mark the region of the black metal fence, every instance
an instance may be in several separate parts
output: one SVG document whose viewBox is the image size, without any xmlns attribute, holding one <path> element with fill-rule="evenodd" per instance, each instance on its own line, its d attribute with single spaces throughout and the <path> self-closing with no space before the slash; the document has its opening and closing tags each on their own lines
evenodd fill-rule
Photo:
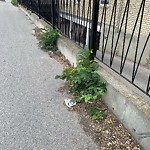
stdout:
<svg viewBox="0 0 150 150">
<path fill-rule="evenodd" d="M 60 32 L 62 34 L 78 44 L 79 45 L 84 48 L 88 48 L 93 49 L 94 53 L 93 57 L 95 57 L 121 76 L 126 79 L 147 95 L 150 96 L 150 70 L 147 65 L 150 65 L 150 53 L 148 49 L 150 33 L 150 29 L 145 33 L 143 35 L 143 24 L 149 24 L 144 19 L 145 14 L 145 10 L 148 9 L 145 5 L 148 3 L 148 0 L 140 0 L 140 3 L 135 3 L 136 8 L 136 12 L 132 11 L 132 1 L 128 0 L 123 1 L 119 0 L 115 0 L 110 2 L 109 0 L 48 0 L 19 0 L 19 3 L 38 15 L 38 16 L 46 21 L 54 27 L 52 28 L 57 28 Z"/>
<path fill-rule="evenodd" d="M 146 17 L 146 11 L 149 15 L 149 9 L 145 6 L 149 4 L 148 0 L 140 0 L 140 4 L 130 0 L 126 0 L 124 4 L 119 0 L 114 0 L 112 4 L 110 16 L 108 15 L 107 6 L 105 3 L 103 8 L 100 12 L 100 24 L 98 32 L 101 33 L 99 37 L 100 40 L 99 45 L 99 49 L 97 52 L 97 58 L 114 71 L 116 72 L 146 94 L 150 96 L 150 58 L 150 51 L 149 47 L 150 41 L 149 42 L 150 34 L 150 27 L 146 28 L 150 21 L 150 15 Z M 118 17 L 120 18 L 120 23 L 117 22 Z M 135 9 L 132 11 L 134 5 Z M 146 32 L 143 31 L 146 30 Z M 119 9 L 120 6 L 120 11 Z"/>
</svg>

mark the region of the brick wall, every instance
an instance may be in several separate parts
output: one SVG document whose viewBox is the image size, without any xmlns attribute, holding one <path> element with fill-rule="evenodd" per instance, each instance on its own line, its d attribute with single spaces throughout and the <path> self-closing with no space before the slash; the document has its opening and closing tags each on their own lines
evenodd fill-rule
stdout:
<svg viewBox="0 0 150 150">
<path fill-rule="evenodd" d="M 67 0 L 60 4 L 64 6 L 61 8 L 66 10 L 65 11 L 72 14 L 76 16 L 85 17 L 89 19 L 91 19 L 92 15 L 92 10 L 93 0 L 85 0 L 85 2 L 84 4 L 84 0 L 80 0 L 80 4 L 79 6 L 78 2 L 73 0 L 72 2 L 68 1 L 68 5 L 65 4 L 67 4 Z M 131 0 L 129 10 L 128 21 L 127 32 L 131 33 L 133 30 L 133 29 L 137 16 L 142 0 Z M 144 12 L 143 21 L 141 32 L 141 34 L 146 35 L 150 32 L 150 0 L 146 0 L 145 8 Z M 127 0 L 119 0 L 117 1 L 116 18 L 116 22 L 115 20 L 116 27 L 119 27 L 121 22 L 124 11 L 124 10 L 126 3 Z M 114 0 L 109 0 L 109 5 L 107 5 L 106 12 L 106 23 L 109 24 L 112 12 Z M 101 18 L 103 10 L 103 5 L 100 5 L 99 12 L 99 23 L 101 20 Z M 140 19 L 140 17 L 136 29 L 136 34 L 138 31 Z M 123 28 L 124 30 L 124 27 Z"/>
<path fill-rule="evenodd" d="M 141 5 L 142 0 L 131 0 L 129 8 L 128 22 L 127 31 L 129 33 L 131 33 L 133 30 L 134 25 L 140 8 L 140 3 Z M 143 22 L 141 32 L 142 35 L 147 35 L 150 31 L 150 0 L 146 0 L 144 12 L 143 18 Z M 126 1 L 128 0 L 118 0 L 117 4 L 116 15 L 116 22 L 115 20 L 116 27 L 119 27 L 121 23 L 122 17 L 125 9 Z M 109 4 L 106 9 L 106 23 L 109 24 L 112 12 L 113 6 L 114 1 L 110 1 Z M 99 23 L 101 20 L 102 13 L 103 11 L 103 6 L 100 6 L 99 17 Z M 138 32 L 140 20 L 140 16 L 138 22 L 136 29 L 136 33 Z M 125 20 L 124 21 L 125 23 Z M 124 30 L 124 27 L 123 28 Z"/>
</svg>

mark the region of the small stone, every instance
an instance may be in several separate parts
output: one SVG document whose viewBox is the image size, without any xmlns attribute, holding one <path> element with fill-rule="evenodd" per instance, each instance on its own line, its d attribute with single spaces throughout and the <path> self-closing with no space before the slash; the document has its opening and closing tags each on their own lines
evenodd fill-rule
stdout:
<svg viewBox="0 0 150 150">
<path fill-rule="evenodd" d="M 106 144 L 108 145 L 106 146 L 111 146 L 113 144 L 110 142 Z"/>
<path fill-rule="evenodd" d="M 48 51 L 49 56 L 52 57 L 54 53 L 52 51 Z"/>
<path fill-rule="evenodd" d="M 102 129 L 100 127 L 96 127 L 95 132 L 97 132 L 97 133 L 101 132 Z"/>
<path fill-rule="evenodd" d="M 130 142 L 128 141 L 126 141 L 125 144 L 130 144 Z"/>
<path fill-rule="evenodd" d="M 109 134 L 109 131 L 107 130 L 104 131 L 105 134 Z"/>
</svg>

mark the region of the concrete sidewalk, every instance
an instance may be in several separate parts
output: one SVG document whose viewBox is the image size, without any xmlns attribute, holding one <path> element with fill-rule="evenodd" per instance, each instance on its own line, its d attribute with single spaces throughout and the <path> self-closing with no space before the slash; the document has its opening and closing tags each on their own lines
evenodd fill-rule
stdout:
<svg viewBox="0 0 150 150">
<path fill-rule="evenodd" d="M 0 19 L 1 17 L 0 26 L 0 150 L 94 150 L 98 149 L 95 143 L 85 133 L 79 123 L 78 116 L 75 112 L 71 112 L 67 111 L 63 104 L 64 99 L 68 97 L 68 95 L 63 95 L 56 90 L 62 85 L 63 81 L 57 80 L 54 79 L 55 75 L 61 74 L 62 66 L 54 60 L 48 57 L 47 53 L 41 51 L 38 46 L 38 42 L 32 34 L 32 30 L 35 26 L 19 8 L 13 7 L 10 3 L 2 2 L 0 0 Z"/>
</svg>

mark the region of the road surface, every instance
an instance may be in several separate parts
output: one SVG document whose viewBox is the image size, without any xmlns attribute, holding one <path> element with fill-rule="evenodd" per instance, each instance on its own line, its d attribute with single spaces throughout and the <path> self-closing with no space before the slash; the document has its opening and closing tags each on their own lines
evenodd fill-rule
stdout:
<svg viewBox="0 0 150 150">
<path fill-rule="evenodd" d="M 63 84 L 63 81 L 54 79 L 55 75 L 61 74 L 62 66 L 54 60 L 48 57 L 47 53 L 43 52 L 38 46 L 38 42 L 32 34 L 32 30 L 35 26 L 19 8 L 12 6 L 9 2 L 0 2 L 0 72 L 0 150 L 94 150 L 98 149 L 95 143 L 85 133 L 79 123 L 78 116 L 75 112 L 68 112 L 63 104 L 64 99 L 69 96 L 58 92 L 58 88 Z"/>
</svg>

